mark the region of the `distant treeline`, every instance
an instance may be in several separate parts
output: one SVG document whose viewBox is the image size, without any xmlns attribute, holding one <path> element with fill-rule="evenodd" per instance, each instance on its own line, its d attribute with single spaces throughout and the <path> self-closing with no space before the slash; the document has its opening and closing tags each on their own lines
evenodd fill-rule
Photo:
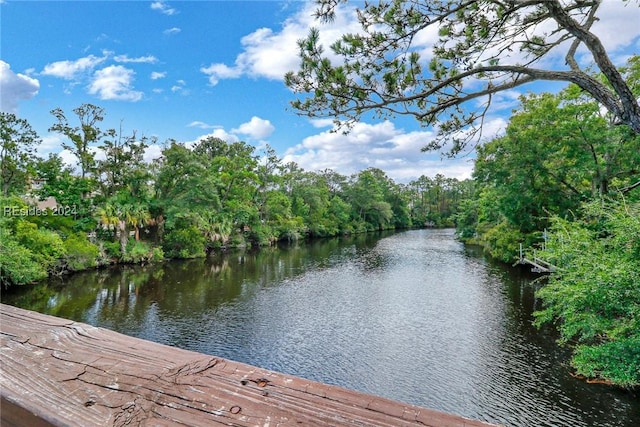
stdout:
<svg viewBox="0 0 640 427">
<path fill-rule="evenodd" d="M 156 261 L 166 258 L 189 258 L 205 256 L 209 251 L 230 247 L 270 245 L 278 241 L 333 236 L 377 230 L 430 226 L 453 227 L 458 206 L 473 193 L 473 183 L 437 175 L 432 178 L 424 176 L 408 184 L 397 184 L 381 170 L 370 168 L 348 177 L 331 170 L 307 172 L 293 162 L 285 164 L 269 146 L 259 154 L 254 147 L 243 142 L 228 142 L 212 137 L 203 139 L 191 148 L 172 140 L 166 141 L 160 158 L 150 164 L 143 161 L 145 149 L 155 141 L 134 134 L 124 135 L 112 129 L 100 129 L 105 111 L 100 107 L 85 103 L 74 110 L 72 121 L 59 109 L 54 110 L 51 130 L 65 137 L 64 147 L 78 158 L 77 165 L 67 166 L 56 153 L 43 160 L 35 155 L 40 140 L 27 121 L 12 114 L 2 113 L 2 137 L 0 219 L 0 279 L 4 285 L 29 283 L 52 274 L 80 270 L 118 262 L 133 263 Z M 50 209 L 35 206 L 48 199 Z M 96 157 L 98 147 L 103 155 Z"/>
</svg>

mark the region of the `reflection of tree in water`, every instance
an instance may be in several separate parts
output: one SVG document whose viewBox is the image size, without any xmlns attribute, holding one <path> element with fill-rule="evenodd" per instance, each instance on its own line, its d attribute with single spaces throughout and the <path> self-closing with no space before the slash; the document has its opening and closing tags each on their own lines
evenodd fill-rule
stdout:
<svg viewBox="0 0 640 427">
<path fill-rule="evenodd" d="M 164 318 L 191 319 L 195 322 L 205 313 L 238 300 L 246 300 L 261 289 L 281 286 L 287 280 L 303 274 L 310 268 L 327 268 L 369 251 L 385 233 L 368 233 L 344 237 L 313 240 L 309 242 L 297 242 L 254 250 L 250 249 L 216 253 L 204 258 L 138 266 L 115 266 L 99 270 L 81 272 L 37 285 L 13 289 L 7 293 L 3 292 L 3 301 L 21 307 L 74 320 L 102 326 L 134 334 L 153 314 Z M 363 269 L 374 271 L 380 268 L 385 260 L 380 256 L 363 258 Z"/>
</svg>

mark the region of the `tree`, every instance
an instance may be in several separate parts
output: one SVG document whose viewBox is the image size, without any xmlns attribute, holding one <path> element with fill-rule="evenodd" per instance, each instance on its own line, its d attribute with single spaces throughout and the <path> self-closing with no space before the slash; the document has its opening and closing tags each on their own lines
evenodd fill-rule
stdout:
<svg viewBox="0 0 640 427">
<path fill-rule="evenodd" d="M 98 142 L 105 136 L 114 137 L 116 131 L 112 129 L 105 132 L 98 128 L 96 125 L 104 119 L 104 108 L 90 104 L 84 104 L 73 110 L 80 122 L 80 126 L 71 127 L 62 109 L 56 108 L 50 112 L 56 118 L 57 122 L 48 130 L 62 134 L 71 140 L 72 144 L 63 143 L 63 147 L 75 155 L 78 159 L 81 175 L 83 179 L 90 173 L 93 173 L 95 168 L 95 153 L 90 149 L 92 145 Z"/>
<path fill-rule="evenodd" d="M 22 119 L 11 113 L 0 112 L 0 174 L 2 195 L 7 196 L 13 190 L 23 190 L 27 183 L 29 172 L 35 161 L 35 148 L 40 142 L 38 136 L 26 120 Z"/>
<path fill-rule="evenodd" d="M 347 201 L 351 204 L 356 217 L 364 221 L 367 225 L 369 229 L 378 230 L 393 228 L 393 219 L 394 213 L 391 205 L 387 200 L 388 195 L 393 191 L 391 190 L 393 183 L 382 170 L 375 168 L 369 168 L 351 177 L 351 182 L 345 192 L 347 197 Z"/>
<path fill-rule="evenodd" d="M 27 205 L 20 197 L 16 196 L 4 197 L 0 196 L 0 237 L 0 286 L 21 285 L 33 282 L 48 277 L 47 265 L 42 262 L 42 255 L 36 253 L 30 248 L 24 246 L 17 236 L 17 223 L 22 219 L 17 216 L 6 215 L 6 209 L 27 209 Z"/>
<path fill-rule="evenodd" d="M 504 136 L 493 140 L 478 148 L 478 156 L 475 163 L 474 176 L 481 185 L 494 186 L 499 190 L 495 195 L 494 205 L 509 222 L 524 233 L 539 231 L 548 225 L 549 214 L 565 215 L 578 207 L 581 201 L 590 196 L 608 196 L 610 183 L 615 183 L 617 188 L 628 187 L 637 174 L 640 163 L 640 135 L 630 134 L 626 126 L 608 127 L 605 119 L 600 115 L 597 103 L 585 98 L 576 86 L 571 85 L 557 95 L 549 94 L 531 95 L 521 98 L 522 107 L 511 117 Z"/>
<path fill-rule="evenodd" d="M 37 194 L 43 199 L 53 195 L 59 205 L 64 206 L 73 207 L 75 212 L 74 217 L 78 217 L 82 219 L 82 228 L 79 223 L 77 226 L 85 230 L 91 230 L 96 225 L 91 217 L 91 212 L 94 206 L 91 198 L 86 197 L 87 194 L 91 194 L 96 188 L 96 184 L 95 180 L 82 178 L 74 175 L 73 169 L 69 166 L 65 166 L 61 157 L 57 154 L 50 154 L 47 159 L 38 159 L 35 165 L 35 169 L 39 177 L 43 179 L 44 183 Z"/>
<path fill-rule="evenodd" d="M 105 155 L 104 160 L 97 160 L 97 171 L 100 176 L 103 196 L 109 197 L 125 187 L 129 189 L 134 197 L 140 197 L 146 188 L 147 182 L 150 178 L 150 173 L 144 162 L 144 150 L 156 140 L 145 137 L 138 138 L 135 131 L 129 136 L 124 136 L 121 129 L 118 134 L 109 134 L 110 138 L 106 138 L 100 147 Z"/>
<path fill-rule="evenodd" d="M 155 182 L 156 193 L 155 200 L 155 217 L 161 219 L 167 232 L 164 244 L 166 252 L 169 256 L 191 257 L 204 255 L 206 235 L 212 240 L 221 235 L 226 228 L 227 221 L 217 218 L 222 206 L 218 190 L 224 186 L 220 180 L 219 173 L 210 167 L 210 160 L 201 150 L 197 153 L 173 141 L 170 146 L 163 150 L 161 162 Z"/>
<path fill-rule="evenodd" d="M 308 93 L 308 97 L 291 102 L 301 114 L 313 117 L 333 117 L 338 125 L 350 126 L 368 111 L 382 117 L 408 114 L 427 126 L 437 123 L 440 137 L 424 149 L 441 149 L 446 141 L 454 140 L 451 154 L 461 151 L 480 130 L 494 94 L 539 80 L 571 82 L 590 94 L 620 122 L 626 124 L 636 133 L 640 133 L 640 106 L 627 81 L 629 77 L 615 67 L 601 41 L 591 28 L 598 17 L 601 0 L 451 0 L 390 0 L 365 4 L 358 12 L 361 32 L 346 34 L 330 47 L 339 60 L 332 61 L 319 41 L 319 31 L 314 28 L 299 44 L 301 63 L 299 71 L 286 74 L 285 83 L 297 93 Z M 322 20 L 332 20 L 342 0 L 318 0 L 317 16 Z M 551 54 L 555 55 L 561 48 L 565 54 L 566 68 L 557 70 L 540 68 Z M 596 71 L 602 74 L 602 80 L 592 75 L 590 65 L 583 66 L 575 57 L 582 45 L 590 51 Z M 440 35 L 432 46 L 419 42 L 432 32 Z M 430 48 L 430 60 L 423 60 L 420 52 Z"/>
<path fill-rule="evenodd" d="M 542 256 L 558 267 L 550 277 L 549 284 L 538 290 L 537 295 L 544 302 L 544 308 L 534 313 L 538 325 L 549 322 L 556 323 L 560 332 L 560 343 L 570 345 L 573 349 L 572 363 L 578 374 L 591 378 L 600 378 L 625 387 L 637 387 L 640 382 L 640 205 L 623 199 L 607 203 L 599 201 L 586 204 L 583 208 L 584 219 L 571 222 L 554 217 L 548 245 Z"/>
</svg>

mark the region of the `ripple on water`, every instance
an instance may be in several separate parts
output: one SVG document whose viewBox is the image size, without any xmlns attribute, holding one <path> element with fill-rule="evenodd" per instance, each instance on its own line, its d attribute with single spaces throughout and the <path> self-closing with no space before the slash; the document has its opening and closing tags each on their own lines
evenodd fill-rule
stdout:
<svg viewBox="0 0 640 427">
<path fill-rule="evenodd" d="M 414 230 L 378 239 L 358 238 L 303 245 L 287 250 L 180 263 L 170 263 L 157 267 L 159 280 L 146 273 L 147 280 L 123 287 L 125 272 L 108 278 L 79 274 L 55 296 L 45 294 L 58 314 L 139 337 L 231 359 L 469 417 L 511 426 L 582 426 L 631 427 L 640 425 L 640 402 L 628 395 L 598 386 L 589 386 L 570 377 L 566 368 L 567 352 L 555 346 L 553 335 L 530 327 L 531 314 L 535 301 L 525 278 L 512 276 L 512 270 L 495 265 L 454 241 L 452 230 Z M 83 297 L 70 298 L 72 292 Z"/>
</svg>

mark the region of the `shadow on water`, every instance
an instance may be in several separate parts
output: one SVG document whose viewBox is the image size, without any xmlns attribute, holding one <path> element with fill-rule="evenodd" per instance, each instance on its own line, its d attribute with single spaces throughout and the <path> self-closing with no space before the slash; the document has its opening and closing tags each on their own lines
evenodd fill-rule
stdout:
<svg viewBox="0 0 640 427">
<path fill-rule="evenodd" d="M 571 377 L 567 364 L 569 352 L 555 344 L 557 336 L 552 328 L 535 329 L 531 324 L 533 310 L 540 308 L 530 273 L 492 262 L 479 249 L 456 243 L 451 230 L 416 230 L 405 232 L 329 239 L 251 251 L 237 251 L 201 259 L 146 266 L 120 267 L 82 273 L 43 284 L 3 291 L 2 300 L 6 303 L 111 329 L 129 335 L 239 361 L 482 420 L 516 426 L 640 426 L 640 401 L 630 394 L 600 385 L 590 385 Z"/>
</svg>

